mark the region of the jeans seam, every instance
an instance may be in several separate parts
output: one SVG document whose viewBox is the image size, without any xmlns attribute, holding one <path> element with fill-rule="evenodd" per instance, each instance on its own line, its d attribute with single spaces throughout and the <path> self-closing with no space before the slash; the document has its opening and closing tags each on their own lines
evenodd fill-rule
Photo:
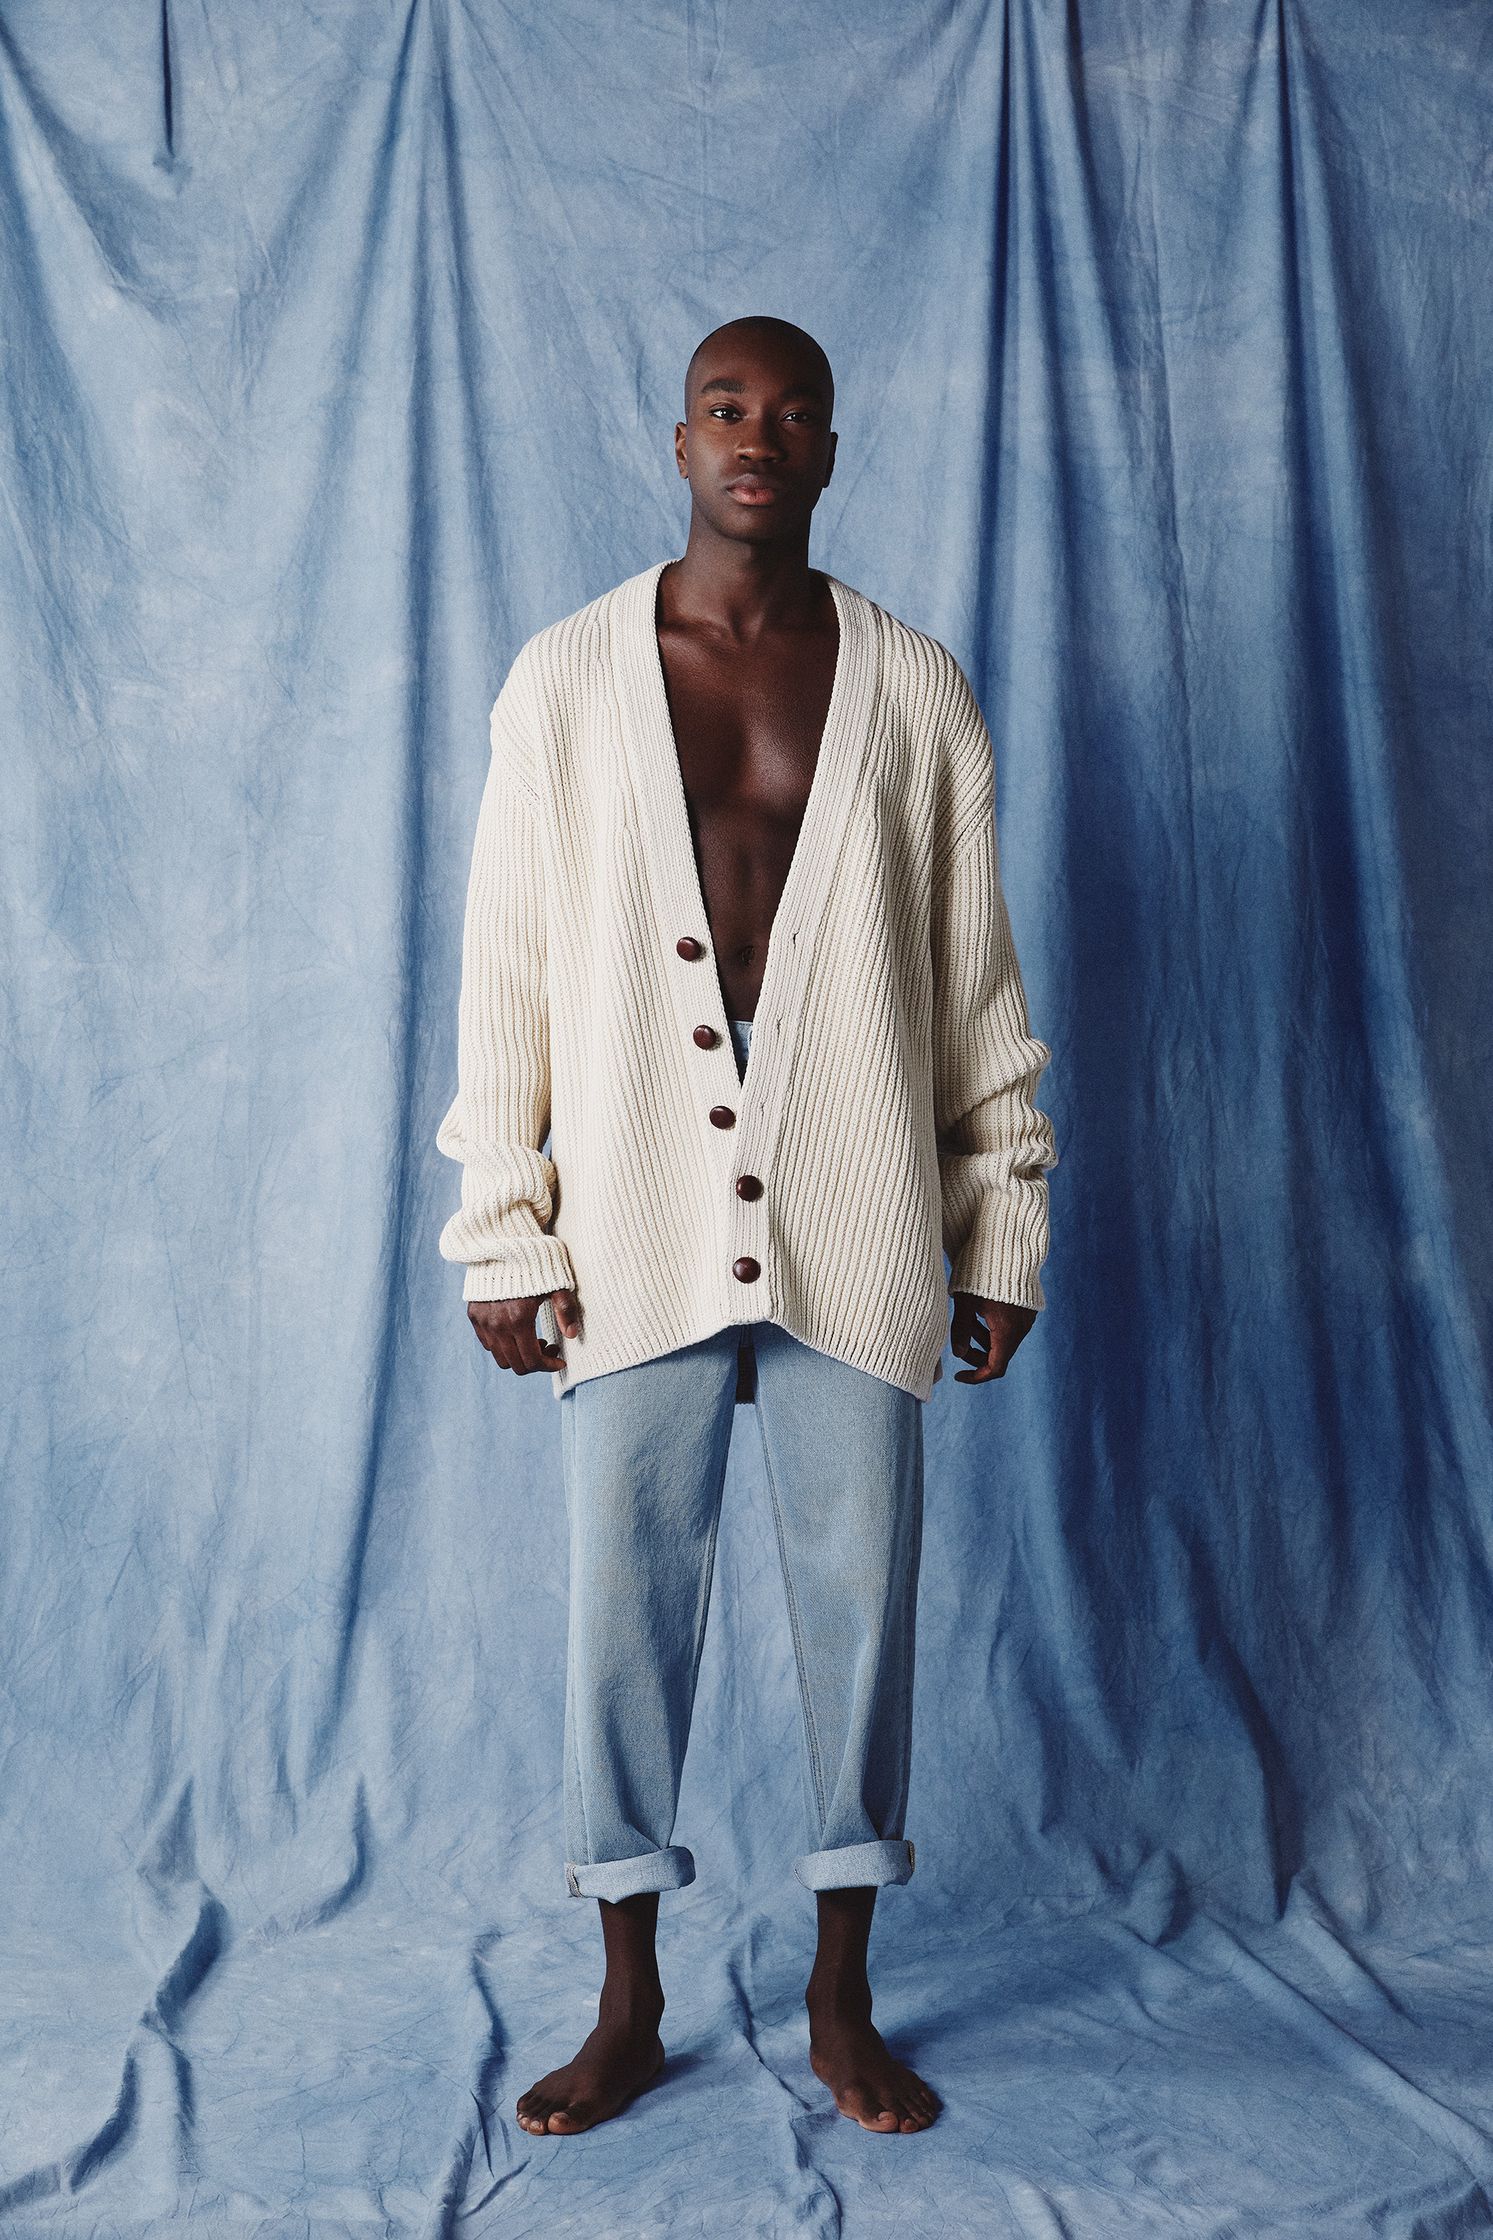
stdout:
<svg viewBox="0 0 1493 2240">
<path fill-rule="evenodd" d="M 810 1697 L 801 1626 L 784 1533 L 780 1499 L 767 1441 L 764 1436 L 763 1453 L 773 1510 L 796 1662 L 804 1724 L 819 1822 L 821 1846 L 827 1818 L 820 1750 Z"/>
<path fill-rule="evenodd" d="M 567 1677 L 573 1695 L 575 1710 L 571 1723 L 571 1747 L 576 1793 L 579 1809 L 585 1858 L 581 1863 L 590 1864 L 591 1840 L 583 1757 L 580 1745 L 579 1726 L 581 1694 L 572 1656 Z"/>
<path fill-rule="evenodd" d="M 709 1611 L 724 1490 L 723 1485 L 718 1494 L 708 1537 L 703 1567 L 702 1611 L 691 1669 L 690 1702 L 692 1712 L 698 1681 L 698 1675 L 708 1628 Z"/>
<path fill-rule="evenodd" d="M 567 1658 L 566 1685 L 573 1713 L 567 1721 L 584 1850 L 589 1855 L 591 1844 L 579 1733 L 580 1694 L 575 1670 L 577 1634 L 573 1576 L 567 1576 Z M 570 1538 L 571 1573 L 574 1566 L 575 1521 L 573 1508 L 567 1503 Z M 573 1418 L 566 1419 L 573 1441 L 575 1430 Z M 570 1864 L 590 1864 L 589 1857 L 584 1861 Z M 574 1407 L 573 1391 L 570 1404 Z"/>
<path fill-rule="evenodd" d="M 715 1493 L 715 1504 L 702 1567 L 701 1617 L 692 1661 L 689 1694 L 691 1727 L 700 1666 L 707 1634 L 718 1538 L 723 1506 L 726 1464 L 723 1460 Z M 677 1793 L 675 1803 L 677 1819 Z"/>
<path fill-rule="evenodd" d="M 922 1466 L 920 1459 L 917 1471 L 907 1541 L 904 1552 L 907 1578 L 904 1593 L 903 1666 L 901 1693 L 901 1759 L 898 1788 L 900 1803 L 898 1817 L 905 1827 L 906 1809 L 910 1787 L 916 1603 L 921 1550 Z"/>
</svg>

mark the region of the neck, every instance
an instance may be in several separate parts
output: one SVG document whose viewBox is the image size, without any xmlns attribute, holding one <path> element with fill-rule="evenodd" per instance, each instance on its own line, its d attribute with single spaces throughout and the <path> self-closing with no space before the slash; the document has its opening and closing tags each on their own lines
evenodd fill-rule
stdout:
<svg viewBox="0 0 1493 2240">
<path fill-rule="evenodd" d="M 664 568 L 660 596 L 661 617 L 675 624 L 706 623 L 730 637 L 748 640 L 765 628 L 809 626 L 820 613 L 826 586 L 808 564 L 808 535 L 779 543 L 750 544 L 722 536 L 698 516 L 692 519 L 684 556 Z"/>
</svg>

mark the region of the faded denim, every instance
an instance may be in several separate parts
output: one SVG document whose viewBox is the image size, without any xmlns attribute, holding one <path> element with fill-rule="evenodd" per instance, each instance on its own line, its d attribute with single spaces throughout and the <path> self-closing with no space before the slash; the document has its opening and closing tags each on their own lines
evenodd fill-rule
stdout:
<svg viewBox="0 0 1493 2240">
<path fill-rule="evenodd" d="M 560 1396 L 561 1436 L 570 1537 L 570 1597 L 564 1748 L 566 1883 L 572 1894 L 614 1900 L 695 1880 L 694 1855 L 672 1835 L 706 1624 L 743 1333 L 737 1326 L 650 1361 L 584 1381 Z M 915 1395 L 800 1342 L 777 1323 L 751 1325 L 757 1368 L 756 1413 L 779 1542 L 799 1685 L 807 1843 L 793 1870 L 809 1890 L 907 1882 L 915 1852 L 903 1831 L 909 1778 L 916 1598 L 923 1519 L 922 1410 Z M 751 1023 L 731 1021 L 739 1071 L 746 1068 Z"/>
</svg>

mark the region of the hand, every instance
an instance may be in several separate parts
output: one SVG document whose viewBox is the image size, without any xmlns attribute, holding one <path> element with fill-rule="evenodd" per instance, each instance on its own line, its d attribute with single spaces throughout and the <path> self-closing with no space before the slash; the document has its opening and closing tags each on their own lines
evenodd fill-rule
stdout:
<svg viewBox="0 0 1493 2240">
<path fill-rule="evenodd" d="M 559 1344 L 539 1340 L 534 1321 L 545 1294 L 486 1302 L 468 1302 L 468 1317 L 479 1341 L 500 1365 L 521 1376 L 542 1369 L 553 1370 L 562 1357 Z M 580 1335 L 580 1318 L 576 1292 L 567 1288 L 548 1293 L 560 1329 L 567 1338 Z"/>
<path fill-rule="evenodd" d="M 973 1383 L 1003 1376 L 1014 1353 L 1035 1322 L 1038 1310 L 1001 1301 L 955 1292 L 951 1336 L 952 1349 L 959 1358 L 978 1365 L 970 1371 L 955 1371 L 955 1381 Z"/>
</svg>

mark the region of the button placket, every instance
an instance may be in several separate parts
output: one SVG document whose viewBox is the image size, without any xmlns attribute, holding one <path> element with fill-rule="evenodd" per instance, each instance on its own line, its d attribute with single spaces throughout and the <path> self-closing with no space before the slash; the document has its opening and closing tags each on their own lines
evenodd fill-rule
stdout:
<svg viewBox="0 0 1493 2240">
<path fill-rule="evenodd" d="M 691 1039 L 699 1049 L 712 1051 L 718 1049 L 731 1060 L 732 1078 L 740 1090 L 741 1077 L 737 1070 L 734 1043 L 728 1033 L 724 1035 L 710 1023 L 701 1021 L 691 1029 Z M 743 1284 L 758 1281 L 762 1272 L 759 1261 L 752 1254 L 739 1252 L 731 1263 L 733 1276 Z M 699 962 L 708 954 L 707 945 L 696 937 L 688 934 L 677 937 L 675 945 L 677 954 L 687 962 Z M 707 1115 L 713 1127 L 722 1132 L 734 1130 L 739 1115 L 735 1106 L 719 1103 L 710 1107 Z M 752 1196 L 752 1192 L 737 1192 L 742 1196 Z"/>
<path fill-rule="evenodd" d="M 737 1281 L 747 1288 L 752 1313 L 756 1319 L 770 1319 L 776 1310 L 773 1282 L 766 1263 L 769 1235 L 762 1177 L 743 1164 L 731 1179 L 735 1203 L 731 1225 L 738 1251 L 731 1270 Z M 761 1150 L 762 1111 L 761 1098 L 770 1077 L 763 1064 L 769 1053 L 761 1047 L 767 1034 L 775 1032 L 779 1021 L 760 1010 L 753 1031 L 748 1075 L 756 1062 L 756 1098 L 742 1117 L 746 1125 L 738 1156 L 754 1161 Z"/>
<path fill-rule="evenodd" d="M 691 1029 L 692 1040 L 699 1048 L 709 1050 L 728 1045 L 728 1037 L 722 1035 L 719 1029 L 708 1022 L 700 1022 Z M 697 937 L 688 934 L 679 936 L 675 944 L 677 954 L 688 962 L 699 962 L 707 956 L 707 945 Z M 735 1111 L 722 1104 L 711 1108 L 709 1116 L 716 1127 L 725 1128 L 735 1124 Z M 733 1054 L 733 1078 L 735 1073 Z"/>
<path fill-rule="evenodd" d="M 732 1275 L 744 1286 L 754 1285 L 761 1280 L 763 1273 L 761 1262 L 752 1251 L 740 1251 L 732 1262 Z M 750 1203 L 761 1197 L 763 1187 L 759 1178 L 748 1172 L 740 1172 L 734 1178 L 732 1186 L 737 1200 Z M 738 1203 L 733 1226 L 739 1243 L 756 1241 L 749 1233 L 753 1225 Z M 718 1108 L 712 1111 L 711 1118 L 715 1121 L 718 1112 L 723 1115 L 728 1108 Z M 722 1117 L 719 1124 L 735 1126 L 734 1117 L 729 1121 Z M 745 1076 L 741 1076 L 744 1088 Z"/>
</svg>

